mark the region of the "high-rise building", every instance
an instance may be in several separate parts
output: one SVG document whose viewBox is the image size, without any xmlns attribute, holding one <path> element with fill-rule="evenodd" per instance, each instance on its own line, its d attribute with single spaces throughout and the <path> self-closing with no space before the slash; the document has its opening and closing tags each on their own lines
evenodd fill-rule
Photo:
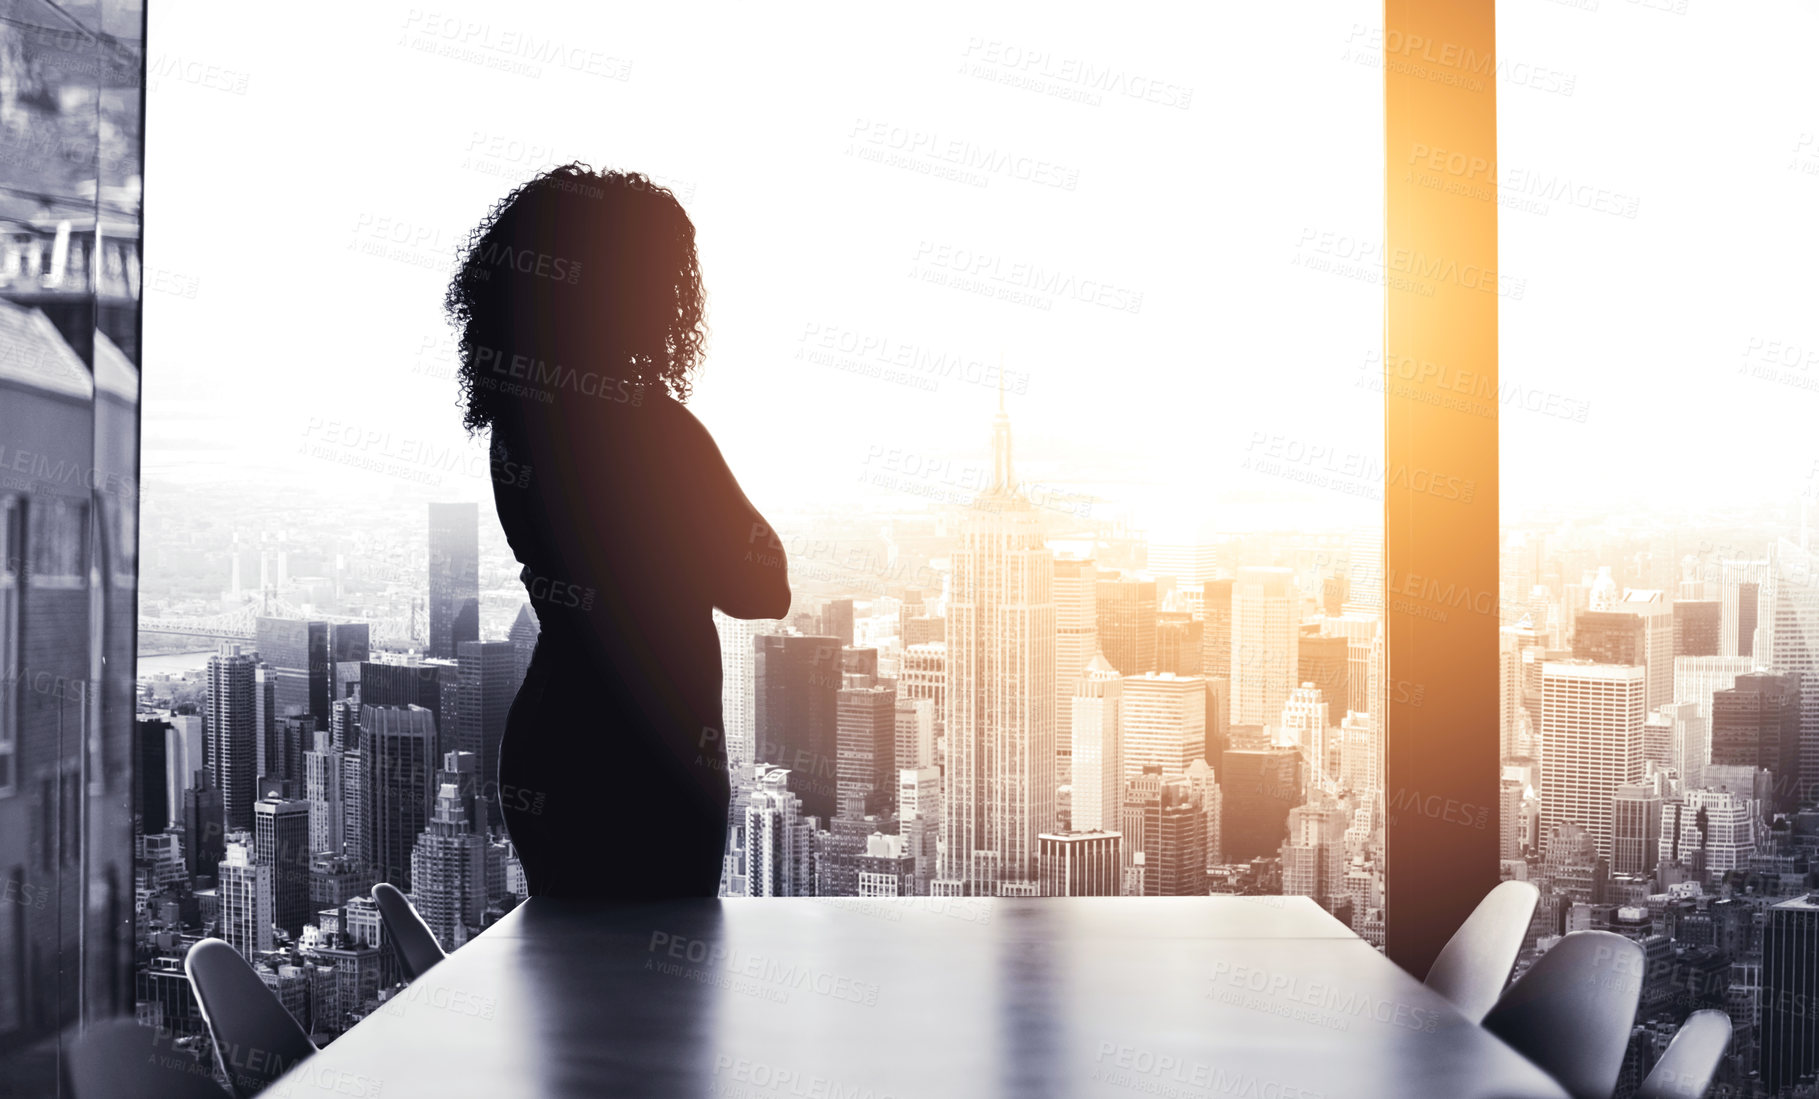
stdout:
<svg viewBox="0 0 1819 1099">
<path fill-rule="evenodd" d="M 1614 610 L 1610 611 L 1587 611 L 1576 616 L 1572 644 L 1573 658 L 1595 663 L 1644 666 L 1646 661 L 1646 625 L 1640 616 Z"/>
<path fill-rule="evenodd" d="M 754 637 L 754 705 L 755 753 L 757 762 L 784 769 L 805 815 L 819 817 L 825 823 L 836 812 L 838 772 L 837 735 L 837 696 L 842 684 L 842 645 L 832 636 L 768 635 Z"/>
<path fill-rule="evenodd" d="M 1156 630 L 1156 671 L 1183 676 L 1201 676 L 1204 668 L 1204 622 L 1185 611 L 1165 611 L 1158 614 Z"/>
<path fill-rule="evenodd" d="M 748 800 L 744 819 L 747 895 L 755 897 L 812 896 L 816 891 L 813 827 L 804 821 L 801 800 L 794 792 L 787 771 L 758 764 L 756 786 Z"/>
<path fill-rule="evenodd" d="M 424 830 L 417 838 L 411 854 L 412 903 L 446 951 L 455 949 L 480 930 L 488 900 L 485 837 L 476 831 L 477 804 L 473 793 L 478 775 L 477 762 L 466 752 L 448 752 L 436 777 L 435 809 Z"/>
<path fill-rule="evenodd" d="M 1797 674 L 1801 716 L 1798 746 L 1784 757 L 1790 773 L 1776 775 L 1782 808 L 1812 798 L 1819 789 L 1819 559 L 1802 547 L 1784 539 L 1771 546 L 1762 603 L 1766 619 L 1758 627 L 1758 647 L 1763 661 L 1772 672 Z"/>
<path fill-rule="evenodd" d="M 1626 589 L 1617 605 L 1620 611 L 1637 617 L 1643 624 L 1643 663 L 1646 668 L 1646 701 L 1650 710 L 1673 701 L 1674 621 L 1672 605 L 1663 591 L 1655 589 Z"/>
<path fill-rule="evenodd" d="M 1819 1011 L 1814 1010 L 1815 997 L 1819 997 L 1819 892 L 1809 894 L 1768 907 L 1763 925 L 1760 1057 L 1763 1083 L 1773 1091 L 1790 1086 L 1819 1072 Z"/>
<path fill-rule="evenodd" d="M 540 624 L 528 601 L 521 604 L 507 635 L 516 655 L 517 674 L 521 683 L 527 674 L 540 633 Z M 713 615 L 718 626 L 723 619 L 728 622 L 743 622 L 744 620 L 731 619 L 716 610 Z M 746 666 L 749 674 L 750 646 L 748 642 L 745 646 L 746 656 Z M 745 695 L 749 709 L 749 682 Z M 723 659 L 727 655 L 723 633 Z"/>
<path fill-rule="evenodd" d="M 479 788 L 485 807 L 473 821 L 475 831 L 483 834 L 489 824 L 495 827 L 503 826 L 498 767 L 500 746 L 511 706 L 522 682 L 517 677 L 516 652 L 510 642 L 462 641 L 458 646 L 458 704 L 455 719 L 454 747 L 446 750 L 472 753 L 476 759 Z"/>
<path fill-rule="evenodd" d="M 1055 666 L 1056 613 L 1053 598 L 1053 561 L 1037 510 L 1017 488 L 1012 465 L 1009 421 L 1001 407 L 993 426 L 993 479 L 962 520 L 959 542 L 951 554 L 951 587 L 948 605 L 948 676 L 943 814 L 943 879 L 963 881 L 974 896 L 1036 890 L 1038 836 L 1055 822 Z"/>
<path fill-rule="evenodd" d="M 1285 568 L 1248 567 L 1241 569 L 1234 587 L 1232 602 L 1231 706 L 1233 724 L 1265 724 L 1275 718 L 1293 686 L 1298 660 L 1299 617 L 1292 570 Z"/>
<path fill-rule="evenodd" d="M 366 706 L 395 707 L 418 706 L 430 711 L 438 735 L 437 756 L 458 749 L 456 744 L 460 678 L 458 661 L 451 658 L 398 663 L 390 662 L 362 662 L 360 677 L 360 702 Z M 358 747 L 359 740 L 341 742 L 344 748 Z"/>
<path fill-rule="evenodd" d="M 479 640 L 479 569 L 477 504 L 471 502 L 435 503 L 428 504 L 429 657 L 454 659 L 461 642 Z"/>
<path fill-rule="evenodd" d="M 1297 683 L 1319 687 L 1327 703 L 1328 711 L 1325 721 L 1327 725 L 1337 725 L 1345 714 L 1349 695 L 1349 674 L 1351 659 L 1351 641 L 1341 634 L 1304 634 L 1297 640 Z"/>
<path fill-rule="evenodd" d="M 941 777 L 939 769 L 933 765 L 899 771 L 899 827 L 905 843 L 905 850 L 914 859 L 917 895 L 926 895 L 936 873 L 941 809 Z"/>
<path fill-rule="evenodd" d="M 1137 675 L 1156 670 L 1157 594 L 1155 581 L 1132 578 L 1101 578 L 1097 582 L 1095 596 L 1099 653 L 1124 675 Z"/>
<path fill-rule="evenodd" d="M 1290 809 L 1288 816 L 1288 837 L 1280 849 L 1283 895 L 1311 897 L 1330 912 L 1338 899 L 1346 894 L 1345 871 L 1347 863 L 1345 836 L 1350 814 L 1340 805 L 1323 799 Z"/>
<path fill-rule="evenodd" d="M 1686 656 L 1718 656 L 1720 651 L 1722 634 L 1721 603 L 1717 600 L 1689 600 L 1679 600 L 1673 604 L 1674 658 Z"/>
<path fill-rule="evenodd" d="M 713 616 L 719 639 L 723 674 L 722 705 L 724 740 L 728 754 L 728 765 L 736 772 L 755 763 L 756 637 L 774 633 L 777 627 L 774 621 L 737 619 L 715 610 Z"/>
<path fill-rule="evenodd" d="M 899 769 L 896 758 L 896 688 L 876 682 L 870 675 L 848 673 L 836 699 L 837 809 L 841 814 L 854 817 L 889 816 L 894 808 Z"/>
<path fill-rule="evenodd" d="M 329 625 L 325 622 L 260 616 L 254 625 L 259 658 L 271 671 L 274 708 L 268 716 L 272 729 L 277 730 L 283 719 L 308 716 L 317 728 L 327 729 L 334 667 L 329 640 Z M 300 777 L 289 773 L 280 752 L 278 758 L 267 758 L 266 772 L 286 778 Z"/>
<path fill-rule="evenodd" d="M 1202 586 L 1202 595 L 1199 613 L 1203 623 L 1203 671 L 1209 677 L 1230 680 L 1232 656 L 1232 613 L 1234 580 L 1227 578 L 1206 580 Z"/>
<path fill-rule="evenodd" d="M 209 768 L 197 768 L 195 781 L 186 798 L 184 817 L 184 849 L 188 870 L 192 876 L 212 874 L 225 858 L 225 800 Z"/>
<path fill-rule="evenodd" d="M 1292 691 L 1282 707 L 1276 728 L 1277 743 L 1293 746 L 1300 752 L 1303 760 L 1303 771 L 1310 793 L 1315 790 L 1331 792 L 1337 789 L 1339 760 L 1327 735 L 1329 707 L 1320 689 L 1312 684 L 1304 684 Z"/>
<path fill-rule="evenodd" d="M 1160 766 L 1148 765 L 1126 784 L 1123 834 L 1130 839 L 1129 860 L 1140 868 L 1141 896 L 1202 896 L 1207 894 L 1206 821 L 1204 805 L 1196 788 L 1183 773 L 1165 773 Z"/>
<path fill-rule="evenodd" d="M 1122 892 L 1121 834 L 1115 831 L 1087 830 L 1064 833 L 1042 833 L 1038 839 L 1041 895 L 1050 897 L 1119 896 Z"/>
<path fill-rule="evenodd" d="M 139 718 L 133 726 L 132 791 L 132 816 L 136 834 L 151 835 L 162 832 L 170 822 L 174 806 L 169 797 L 170 786 L 167 764 L 167 755 L 172 727 L 169 722 L 158 718 Z"/>
<path fill-rule="evenodd" d="M 1122 820 L 1122 794 L 1125 778 L 1120 720 L 1123 695 L 1123 679 L 1103 656 L 1096 653 L 1077 683 L 1074 696 L 1069 700 L 1070 736 L 1074 766 L 1071 788 L 1071 822 L 1075 832 L 1113 831 Z"/>
<path fill-rule="evenodd" d="M 344 751 L 336 746 L 331 733 L 318 731 L 311 751 L 305 753 L 305 797 L 310 807 L 309 854 L 340 856 L 345 854 L 345 802 L 343 790 L 344 766 Z M 323 906 L 317 905 L 311 908 L 312 912 Z"/>
<path fill-rule="evenodd" d="M 1353 532 L 1348 541 L 1348 576 L 1346 612 L 1381 617 L 1384 605 L 1383 537 L 1381 527 L 1373 527 Z"/>
<path fill-rule="evenodd" d="M 1517 860 L 1522 858 L 1523 848 L 1522 810 L 1523 798 L 1523 784 L 1518 778 L 1506 776 L 1499 780 L 1499 861 Z"/>
<path fill-rule="evenodd" d="M 1659 862 L 1662 807 L 1662 796 L 1651 786 L 1640 784 L 1626 784 L 1618 787 L 1613 795 L 1611 872 L 1617 875 L 1653 875 Z"/>
<path fill-rule="evenodd" d="M 1123 763 L 1121 779 L 1136 777 L 1146 765 L 1160 766 L 1165 772 L 1183 772 L 1193 760 L 1204 757 L 1206 742 L 1206 692 L 1200 676 L 1180 677 L 1167 672 L 1123 676 L 1118 727 Z"/>
<path fill-rule="evenodd" d="M 207 760 L 213 787 L 221 792 L 226 828 L 237 831 L 251 830 L 256 781 L 255 706 L 255 657 L 234 643 L 224 643 L 217 654 L 209 658 L 207 673 Z"/>
<path fill-rule="evenodd" d="M 310 803 L 306 800 L 264 796 L 254 804 L 254 858 L 271 869 L 272 922 L 295 937 L 313 913 L 309 902 L 310 843 Z"/>
<path fill-rule="evenodd" d="M 1766 808 L 1769 812 L 1789 812 L 1795 807 L 1800 765 L 1800 742 L 1802 726 L 1802 699 L 1798 674 L 1747 673 L 1736 676 L 1731 689 L 1715 691 L 1712 695 L 1710 729 L 1710 765 L 1762 768 L 1774 774 L 1773 793 Z"/>
<path fill-rule="evenodd" d="M 931 699 L 904 697 L 900 687 L 895 704 L 895 762 L 899 771 L 936 766 L 936 707 Z"/>
<path fill-rule="evenodd" d="M 1720 656 L 1735 657 L 1752 657 L 1757 655 L 1756 643 L 1759 620 L 1767 616 L 1763 614 L 1764 590 L 1768 576 L 1769 561 L 1723 561 L 1720 566 L 1719 586 L 1720 614 Z"/>
<path fill-rule="evenodd" d="M 1663 803 L 1661 840 L 1658 851 L 1660 858 L 1699 868 L 1706 874 L 1719 875 L 1747 867 L 1756 850 L 1755 836 L 1760 825 L 1756 803 L 1752 797 L 1729 790 L 1694 789 L 1685 791 L 1679 798 Z"/>
<path fill-rule="evenodd" d="M 1221 832 L 1226 863 L 1239 863 L 1262 857 L 1274 857 L 1287 837 L 1288 811 L 1299 803 L 1302 787 L 1299 750 L 1289 745 L 1254 749 L 1233 749 L 1226 751 L 1218 771 L 1223 798 Z"/>
<path fill-rule="evenodd" d="M 905 649 L 898 691 L 902 697 L 913 699 L 928 699 L 933 702 L 938 725 L 944 722 L 947 678 L 947 646 L 943 640 L 908 645 Z"/>
<path fill-rule="evenodd" d="M 1053 586 L 1056 617 L 1056 712 L 1058 721 L 1065 723 L 1077 686 L 1087 667 L 1098 651 L 1097 626 L 1098 613 L 1096 595 L 1098 571 L 1093 559 L 1061 557 L 1055 560 Z M 1057 745 L 1057 785 L 1066 785 L 1072 782 L 1071 757 L 1071 738 L 1062 736 Z"/>
<path fill-rule="evenodd" d="M 841 646 L 852 646 L 855 642 L 854 629 L 854 601 L 849 598 L 828 600 L 822 607 L 819 617 L 819 634 L 834 637 Z"/>
<path fill-rule="evenodd" d="M 1572 661 L 1550 661 L 1544 666 L 1541 734 L 1543 767 L 1540 796 L 1543 813 L 1542 834 L 1551 835 L 1556 824 L 1570 821 L 1592 837 L 1599 855 L 1608 861 L 1611 857 L 1612 802 L 1618 787 L 1642 779 L 1642 732 L 1645 716 L 1646 671 L 1641 665 L 1611 665 Z"/>
<path fill-rule="evenodd" d="M 424 831 L 430 817 L 436 765 L 436 731 L 431 713 L 423 707 L 377 707 L 365 705 L 362 712 L 362 758 L 367 796 L 366 815 L 371 851 L 367 858 L 378 880 L 389 882 L 405 892 L 411 891 L 411 855 L 418 835 Z"/>
<path fill-rule="evenodd" d="M 218 866 L 217 889 L 221 937 L 244 957 L 250 959 L 259 953 L 273 949 L 274 900 L 273 867 L 255 859 L 253 835 L 244 831 L 235 831 L 226 836 L 224 857 Z"/>
</svg>

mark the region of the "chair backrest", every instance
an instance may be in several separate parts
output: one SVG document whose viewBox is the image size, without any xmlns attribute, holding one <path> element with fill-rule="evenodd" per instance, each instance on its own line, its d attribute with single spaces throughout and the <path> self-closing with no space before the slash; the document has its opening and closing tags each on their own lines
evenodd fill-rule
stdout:
<svg viewBox="0 0 1819 1099">
<path fill-rule="evenodd" d="M 414 980 L 447 956 L 431 931 L 402 892 L 388 883 L 378 883 L 371 890 L 392 945 L 408 980 Z"/>
<path fill-rule="evenodd" d="M 1449 1000 L 1453 1006 L 1474 1023 L 1480 1022 L 1502 994 L 1527 934 L 1539 897 L 1539 889 L 1526 881 L 1502 881 L 1485 896 L 1436 957 L 1424 982 Z"/>
<path fill-rule="evenodd" d="M 1610 1099 L 1620 1072 L 1640 998 L 1646 956 L 1638 943 L 1611 932 L 1584 931 L 1566 935 L 1515 982 L 1485 1017 L 1482 1025 L 1553 1076 L 1575 1099 Z"/>
<path fill-rule="evenodd" d="M 217 1060 L 235 1095 L 245 1098 L 254 1095 L 317 1050 L 306 1033 L 240 954 L 224 940 L 213 938 L 198 941 L 186 954 L 184 966 L 215 1045 Z"/>
<path fill-rule="evenodd" d="M 65 1060 L 71 1099 L 226 1099 L 226 1093 L 212 1080 L 210 1067 L 187 1051 L 175 1046 L 157 1030 L 140 1025 L 132 1018 L 116 1018 L 88 1025 L 67 1051 Z"/>
<path fill-rule="evenodd" d="M 1647 1076 L 1636 1093 L 1636 1099 L 1694 1099 L 1705 1094 L 1732 1036 L 1732 1021 L 1725 1011 L 1706 1009 L 1694 1013 L 1683 1023 L 1661 1058 Z"/>
</svg>

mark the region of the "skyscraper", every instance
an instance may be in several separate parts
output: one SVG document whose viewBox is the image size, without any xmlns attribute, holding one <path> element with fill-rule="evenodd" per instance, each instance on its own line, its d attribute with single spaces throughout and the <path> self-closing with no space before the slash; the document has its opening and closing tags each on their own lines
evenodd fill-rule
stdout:
<svg viewBox="0 0 1819 1099">
<path fill-rule="evenodd" d="M 362 711 L 362 758 L 366 769 L 365 782 L 369 795 L 367 810 L 371 848 L 370 861 L 377 880 L 389 882 L 408 893 L 412 888 L 411 857 L 417 836 L 424 831 L 429 819 L 434 791 L 436 731 L 431 713 L 423 707 L 375 707 L 367 704 Z"/>
<path fill-rule="evenodd" d="M 1710 728 L 1710 764 L 1721 766 L 1740 766 L 1770 770 L 1774 776 L 1773 793 L 1766 809 L 1771 812 L 1790 812 L 1795 806 L 1800 767 L 1800 741 L 1803 718 L 1800 677 L 1794 674 L 1751 673 L 1736 676 L 1732 688 L 1712 693 Z"/>
<path fill-rule="evenodd" d="M 1351 641 L 1343 635 L 1304 634 L 1297 640 L 1297 682 L 1304 685 L 1312 685 L 1320 689 L 1327 703 L 1326 725 L 1337 725 L 1347 711 Z"/>
<path fill-rule="evenodd" d="M 251 959 L 255 954 L 273 949 L 272 927 L 274 922 L 273 867 L 256 859 L 252 834 L 237 830 L 226 837 L 224 857 L 218 868 L 217 888 L 221 937 L 244 957 Z"/>
<path fill-rule="evenodd" d="M 1054 597 L 1056 616 L 1056 712 L 1058 722 L 1065 722 L 1079 681 L 1098 650 L 1097 569 L 1092 559 L 1062 557 L 1055 560 Z M 1070 737 L 1058 737 L 1056 784 L 1065 785 L 1072 781 L 1071 761 L 1072 747 Z"/>
<path fill-rule="evenodd" d="M 1235 863 L 1276 855 L 1287 836 L 1288 811 L 1299 802 L 1302 786 L 1299 749 L 1287 746 L 1256 749 L 1234 749 L 1226 751 L 1218 774 L 1223 797 L 1221 832 L 1225 861 Z"/>
<path fill-rule="evenodd" d="M 1771 1090 L 1788 1086 L 1819 1071 L 1819 1011 L 1814 1010 L 1815 997 L 1819 995 L 1819 892 L 1775 904 L 1766 911 L 1763 929 L 1761 1067 L 1763 1081 Z"/>
<path fill-rule="evenodd" d="M 1203 622 L 1203 673 L 1209 677 L 1230 680 L 1232 657 L 1232 596 L 1234 581 L 1228 578 L 1206 580 L 1202 586 L 1200 614 Z"/>
<path fill-rule="evenodd" d="M 936 748 L 935 732 L 936 722 L 935 703 L 930 699 L 904 697 L 900 689 L 895 702 L 895 765 L 900 771 L 935 766 Z"/>
<path fill-rule="evenodd" d="M 1125 781 L 1122 738 L 1120 728 L 1123 682 L 1116 669 L 1096 653 L 1080 678 L 1069 706 L 1073 766 L 1071 814 L 1074 832 L 1112 831 L 1122 820 L 1122 793 Z"/>
<path fill-rule="evenodd" d="M 1053 599 L 1053 563 L 1035 507 L 1018 491 L 1012 467 L 1009 421 L 1001 407 L 993 424 L 993 479 L 962 521 L 959 542 L 953 551 L 948 623 L 947 757 L 943 797 L 944 879 L 965 881 L 968 893 L 983 895 L 1036 890 L 1037 836 L 1055 820 L 1055 667 L 1056 614 Z"/>
<path fill-rule="evenodd" d="M 256 782 L 255 705 L 254 656 L 242 652 L 239 644 L 223 643 L 219 652 L 208 660 L 207 722 L 206 730 L 208 766 L 214 787 L 221 791 L 225 828 L 238 831 L 250 831 Z"/>
<path fill-rule="evenodd" d="M 1330 912 L 1345 891 L 1346 846 L 1344 841 L 1349 815 L 1342 806 L 1322 799 L 1290 810 L 1288 814 L 1288 837 L 1281 847 L 1283 895 L 1311 897 Z"/>
<path fill-rule="evenodd" d="M 320 621 L 261 617 L 256 620 L 256 638 L 260 660 L 268 665 L 275 677 L 274 694 L 275 709 L 270 716 L 274 729 L 286 717 L 310 716 L 317 728 L 327 728 L 333 673 L 328 623 Z M 268 760 L 267 771 L 291 779 L 278 761 Z"/>
<path fill-rule="evenodd" d="M 166 721 L 155 718 L 139 718 L 134 725 L 132 735 L 132 814 L 136 833 L 143 835 L 152 835 L 163 831 L 171 820 L 174 807 L 169 799 L 169 777 L 167 771 L 167 754 L 172 726 Z"/>
<path fill-rule="evenodd" d="M 837 791 L 838 811 L 849 816 L 890 815 L 894 808 L 899 767 L 896 762 L 896 688 L 876 682 L 870 675 L 850 674 L 837 695 Z"/>
<path fill-rule="evenodd" d="M 1348 541 L 1348 576 L 1346 612 L 1381 617 L 1384 604 L 1383 536 L 1381 527 L 1373 527 L 1353 532 Z"/>
<path fill-rule="evenodd" d="M 1039 836 L 1040 895 L 1052 897 L 1117 896 L 1122 892 L 1121 834 L 1115 831 L 1088 830 L 1065 833 L 1044 833 Z"/>
<path fill-rule="evenodd" d="M 917 895 L 926 895 L 936 874 L 941 811 L 940 770 L 932 765 L 919 768 L 899 770 L 899 830 L 905 841 L 905 849 L 914 860 Z"/>
<path fill-rule="evenodd" d="M 770 621 L 737 619 L 715 610 L 713 616 L 720 644 L 723 675 L 722 706 L 725 743 L 730 767 L 736 770 L 752 766 L 755 746 L 756 637 L 774 632 L 776 624 Z"/>
<path fill-rule="evenodd" d="M 1599 855 L 1609 861 L 1612 853 L 1612 803 L 1618 787 L 1642 779 L 1642 732 L 1645 716 L 1646 672 L 1641 665 L 1610 665 L 1573 661 L 1551 661 L 1544 664 L 1541 733 L 1543 767 L 1541 788 L 1542 834 L 1551 836 L 1557 823 L 1573 823 L 1592 837 Z"/>
<path fill-rule="evenodd" d="M 1626 784 L 1618 787 L 1613 795 L 1611 872 L 1618 875 L 1653 875 L 1660 860 L 1659 847 L 1661 830 L 1662 798 L 1653 787 L 1640 784 Z"/>
<path fill-rule="evenodd" d="M 804 822 L 801 799 L 794 793 L 786 770 L 759 765 L 755 790 L 750 794 L 744 817 L 747 895 L 755 897 L 812 896 L 816 891 L 812 829 Z"/>
<path fill-rule="evenodd" d="M 428 507 L 429 657 L 456 658 L 460 642 L 479 640 L 478 553 L 478 511 L 475 503 L 430 503 Z"/>
<path fill-rule="evenodd" d="M 305 753 L 305 794 L 310 810 L 309 850 L 312 855 L 327 854 L 338 857 L 345 854 L 345 808 L 343 791 L 344 751 L 336 747 L 330 733 L 317 731 L 312 751 Z"/>
<path fill-rule="evenodd" d="M 465 752 L 450 752 L 444 756 L 442 769 L 437 774 L 434 812 L 414 845 L 411 855 L 412 900 L 417 910 L 445 950 L 453 950 L 481 929 L 488 898 L 485 838 L 476 831 L 477 804 L 473 791 L 477 774 L 476 761 Z"/>
<path fill-rule="evenodd" d="M 437 747 L 437 757 L 447 751 L 457 750 L 457 716 L 459 708 L 459 663 L 453 659 L 420 661 L 414 659 L 407 663 L 365 661 L 361 666 L 361 703 L 366 706 L 393 707 L 419 706 L 430 711 L 440 742 Z M 357 747 L 359 742 L 343 743 L 343 747 Z"/>
<path fill-rule="evenodd" d="M 1156 628 L 1156 671 L 1171 673 L 1181 676 L 1201 676 L 1204 668 L 1204 622 L 1185 611 L 1158 612 Z"/>
<path fill-rule="evenodd" d="M 1674 643 L 1674 656 L 1719 656 L 1722 633 L 1721 603 L 1717 600 L 1681 600 L 1673 603 Z"/>
<path fill-rule="evenodd" d="M 1123 761 L 1121 778 L 1127 780 L 1138 775 L 1147 764 L 1161 767 L 1165 773 L 1183 772 L 1191 761 L 1204 757 L 1206 742 L 1206 692 L 1200 676 L 1180 677 L 1167 672 L 1124 676 L 1118 730 Z"/>
<path fill-rule="evenodd" d="M 488 825 L 502 826 L 503 820 L 498 778 L 499 751 L 509 711 L 520 685 L 515 648 L 510 642 L 463 641 L 457 646 L 459 686 L 453 751 L 472 753 L 477 763 L 478 784 L 485 807 L 472 822 L 475 832 L 483 834 Z"/>
<path fill-rule="evenodd" d="M 1298 615 L 1292 569 L 1271 567 L 1243 567 L 1234 586 L 1232 605 L 1231 703 L 1233 724 L 1260 725 L 1275 719 L 1294 684 L 1297 667 Z"/>
<path fill-rule="evenodd" d="M 271 920 L 295 937 L 312 915 L 309 899 L 310 843 L 310 803 L 306 800 L 264 796 L 254 804 L 254 858 L 271 869 Z"/>
<path fill-rule="evenodd" d="M 1130 578 L 1100 578 L 1097 582 L 1095 596 L 1099 653 L 1124 675 L 1139 675 L 1156 669 L 1157 594 L 1155 581 Z"/>
<path fill-rule="evenodd" d="M 1130 839 L 1130 858 L 1141 868 L 1142 896 L 1199 896 L 1208 893 L 1206 873 L 1206 818 L 1200 794 L 1182 773 L 1164 773 L 1161 767 L 1150 765 L 1126 784 L 1123 834 Z"/>
<path fill-rule="evenodd" d="M 838 769 L 837 740 L 837 695 L 842 685 L 842 646 L 830 636 L 770 635 L 754 637 L 754 725 L 756 762 L 784 769 L 805 815 L 819 817 L 825 824 L 836 812 Z"/>
<path fill-rule="evenodd" d="M 1801 714 L 1798 746 L 1784 757 L 1789 774 L 1776 774 L 1783 807 L 1811 798 L 1819 785 L 1819 562 L 1810 551 L 1784 539 L 1771 546 L 1762 603 L 1767 617 L 1758 630 L 1759 654 L 1772 672 L 1797 674 Z"/>
</svg>

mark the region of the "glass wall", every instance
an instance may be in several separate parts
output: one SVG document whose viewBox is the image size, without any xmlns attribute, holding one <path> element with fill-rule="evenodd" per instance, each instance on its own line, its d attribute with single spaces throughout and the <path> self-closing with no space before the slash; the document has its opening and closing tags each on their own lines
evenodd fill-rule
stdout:
<svg viewBox="0 0 1819 1099">
<path fill-rule="evenodd" d="M 135 2 L 56 4 L 21 1 L 0 7 L 0 372 L 0 826 L 0 1073 L 22 1094 L 54 1093 L 56 1055 L 82 1023 L 131 1011 L 134 901 L 133 640 L 136 608 L 143 11 Z"/>
</svg>

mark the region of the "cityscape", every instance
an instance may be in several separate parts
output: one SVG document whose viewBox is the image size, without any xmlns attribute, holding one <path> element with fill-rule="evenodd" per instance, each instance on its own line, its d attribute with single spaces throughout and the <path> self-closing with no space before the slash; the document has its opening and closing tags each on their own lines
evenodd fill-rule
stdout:
<svg viewBox="0 0 1819 1099">
<path fill-rule="evenodd" d="M 1092 518 L 1092 494 L 1018 482 L 1009 415 L 999 405 L 982 474 L 869 530 L 805 529 L 786 535 L 796 599 L 787 620 L 750 622 L 721 616 L 724 734 L 734 781 L 721 887 L 723 897 L 921 898 L 964 913 L 988 897 L 1305 895 L 1381 949 L 1385 819 L 1412 812 L 1498 833 L 1503 877 L 1534 881 L 1543 894 L 1517 971 L 1571 930 L 1608 929 L 1640 941 L 1650 961 L 1623 1086 L 1628 1094 L 1690 1011 L 1717 1006 L 1737 1027 L 1721 1082 L 1733 1095 L 1809 1095 L 1818 1040 L 1807 1005 L 1819 957 L 1819 667 L 1819 580 L 1806 544 L 1805 507 L 1715 519 L 1709 536 L 1615 520 L 1509 526 L 1502 549 L 1498 805 L 1463 805 L 1384 786 L 1388 699 L 1419 706 L 1423 689 L 1384 672 L 1383 603 L 1402 581 L 1384 575 L 1379 531 L 1245 532 L 1179 544 Z M 207 1041 L 180 962 L 189 944 L 216 935 L 239 949 L 317 1041 L 328 1041 L 403 990 L 370 889 L 383 880 L 404 889 L 445 949 L 455 950 L 526 897 L 500 806 L 536 810 L 538 792 L 500 787 L 497 746 L 538 635 L 537 617 L 481 504 L 428 502 L 384 544 L 356 523 L 357 555 L 312 542 L 307 522 L 262 534 L 237 521 L 210 523 L 207 537 L 148 511 L 141 632 L 142 652 L 135 750 L 137 1012 L 184 1043 Z M 210 579 L 213 596 L 177 596 Z"/>
</svg>

